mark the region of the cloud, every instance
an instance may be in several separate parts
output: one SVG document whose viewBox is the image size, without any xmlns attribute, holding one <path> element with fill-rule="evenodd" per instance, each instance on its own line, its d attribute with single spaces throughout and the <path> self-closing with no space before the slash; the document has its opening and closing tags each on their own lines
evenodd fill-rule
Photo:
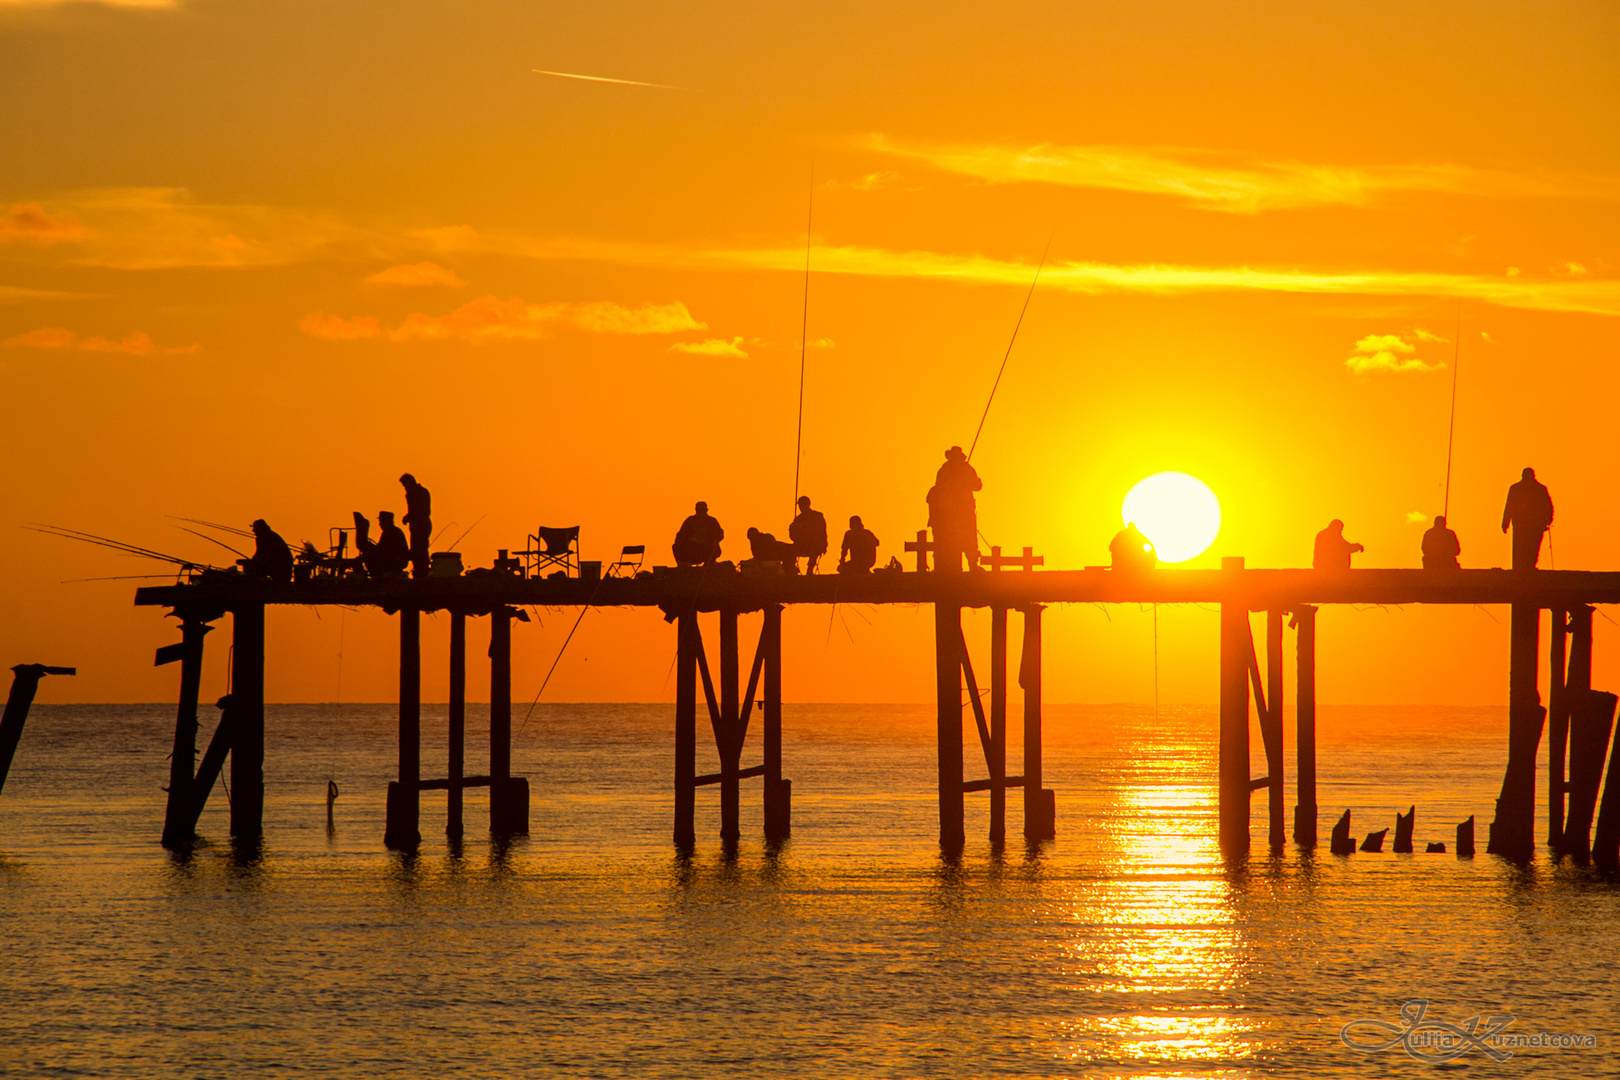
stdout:
<svg viewBox="0 0 1620 1080">
<path fill-rule="evenodd" d="M 748 355 L 742 348 L 743 338 L 739 336 L 729 341 L 722 339 L 709 339 L 699 342 L 676 342 L 670 346 L 670 351 L 696 355 L 747 359 Z"/>
<path fill-rule="evenodd" d="M 46 212 L 40 203 L 12 203 L 0 217 L 0 244 L 24 243 L 43 247 L 65 242 L 77 242 L 85 236 L 85 230 L 81 223 L 70 214 L 54 216 Z"/>
<path fill-rule="evenodd" d="M 535 73 L 564 79 L 651 88 L 672 89 L 681 90 L 686 88 L 662 84 L 617 78 L 607 77 L 538 69 L 530 69 Z"/>
<path fill-rule="evenodd" d="M 556 302 L 537 304 L 518 299 L 487 296 L 470 302 L 441 317 L 414 312 L 393 328 L 384 327 L 376 316 L 342 317 L 315 312 L 300 319 L 298 327 L 311 336 L 332 340 L 376 339 L 397 342 L 413 340 L 460 340 L 476 344 L 545 340 L 566 327 L 596 333 L 642 335 L 663 334 L 706 329 L 706 324 L 693 318 L 684 303 L 648 304 L 633 307 L 609 301 L 578 303 Z"/>
<path fill-rule="evenodd" d="M 370 283 L 409 287 L 432 286 L 460 287 L 463 283 L 454 272 L 433 262 L 395 265 L 368 276 L 364 280 Z"/>
<path fill-rule="evenodd" d="M 1567 275 L 1573 277 L 1583 277 L 1589 274 L 1588 268 L 1579 262 L 1567 261 L 1552 268 L 1553 273 Z"/>
<path fill-rule="evenodd" d="M 1497 344 L 1489 334 L 1489 333 L 1481 329 L 1480 336 L 1483 341 L 1488 344 Z"/>
<path fill-rule="evenodd" d="M 0 341 L 0 347 L 72 350 L 103 353 L 113 353 L 141 356 L 196 353 L 202 351 L 199 344 L 183 347 L 161 347 L 145 332 L 133 331 L 118 341 L 96 336 L 82 337 L 70 330 L 58 327 L 45 327 Z"/>
<path fill-rule="evenodd" d="M 1438 370 L 1445 367 L 1445 363 L 1429 364 L 1415 356 L 1416 348 L 1397 334 L 1371 334 L 1358 341 L 1354 347 L 1355 353 L 1344 362 L 1356 374 L 1383 371 L 1399 373 L 1418 373 Z"/>
<path fill-rule="evenodd" d="M 1005 146 L 901 143 L 877 135 L 864 140 L 868 148 L 923 163 L 940 170 L 990 183 L 1038 182 L 1081 188 L 1112 190 L 1167 196 L 1199 209 L 1244 213 L 1322 205 L 1364 206 L 1386 191 L 1436 191 L 1498 196 L 1587 196 L 1609 198 L 1620 196 L 1620 187 L 1608 180 L 1583 178 L 1543 179 L 1450 165 L 1345 166 L 1249 159 L 1202 149 L 1105 145 L 1009 147 Z"/>
<path fill-rule="evenodd" d="M 834 339 L 824 337 L 812 340 L 808 342 L 808 347 L 815 349 L 829 349 L 837 347 Z"/>
<path fill-rule="evenodd" d="M 1407 524 L 1422 524 L 1427 523 L 1431 520 L 1429 515 L 1422 511 L 1413 510 L 1406 513 L 1405 520 Z"/>
<path fill-rule="evenodd" d="M 1420 327 L 1413 330 L 1414 334 L 1419 341 L 1434 343 L 1449 343 L 1450 339 L 1437 334 L 1432 333 Z"/>
</svg>

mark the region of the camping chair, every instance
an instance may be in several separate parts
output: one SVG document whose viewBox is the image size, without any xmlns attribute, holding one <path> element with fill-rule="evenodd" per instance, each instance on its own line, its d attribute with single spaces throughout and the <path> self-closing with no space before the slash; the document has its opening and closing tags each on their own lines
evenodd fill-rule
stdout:
<svg viewBox="0 0 1620 1080">
<path fill-rule="evenodd" d="M 525 572 L 527 577 L 534 578 L 545 576 L 545 571 L 555 567 L 567 576 L 577 576 L 579 567 L 579 526 L 564 528 L 540 527 L 527 538 L 530 548 L 519 553 L 525 558 Z"/>
<path fill-rule="evenodd" d="M 641 568 L 645 554 L 645 545 L 630 545 L 623 548 L 620 558 L 609 566 L 606 577 L 623 577 L 634 578 Z"/>
</svg>

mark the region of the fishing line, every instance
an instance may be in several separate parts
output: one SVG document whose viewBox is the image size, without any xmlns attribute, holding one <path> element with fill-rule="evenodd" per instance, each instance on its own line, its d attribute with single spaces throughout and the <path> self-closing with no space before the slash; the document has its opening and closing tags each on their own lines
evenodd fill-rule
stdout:
<svg viewBox="0 0 1620 1080">
<path fill-rule="evenodd" d="M 602 582 L 606 578 L 600 578 L 566 638 L 534 698 L 517 733 L 521 734 L 529 721 L 538 702 L 573 638 L 579 626 L 590 609 L 599 590 Z"/>
<path fill-rule="evenodd" d="M 795 459 L 794 506 L 796 512 L 798 503 L 802 457 L 802 434 L 807 341 L 808 299 L 810 277 L 811 233 L 813 218 L 814 164 L 812 159 L 810 175 L 810 186 L 807 213 L 806 246 L 801 333 L 801 365 L 799 385 L 797 430 Z"/>
<path fill-rule="evenodd" d="M 970 462 L 987 418 L 995 395 L 1015 343 L 1018 333 L 1046 260 L 1055 231 L 1055 225 L 1043 251 L 1033 280 L 1022 307 L 1007 349 L 995 380 L 988 400 L 966 459 Z"/>
<path fill-rule="evenodd" d="M 1443 506 L 1443 516 L 1447 516 L 1449 525 L 1449 491 L 1451 479 L 1455 426 L 1457 392 L 1460 360 L 1460 316 L 1462 303 L 1459 299 L 1454 337 L 1453 381 L 1451 397 L 1445 484 Z"/>
</svg>

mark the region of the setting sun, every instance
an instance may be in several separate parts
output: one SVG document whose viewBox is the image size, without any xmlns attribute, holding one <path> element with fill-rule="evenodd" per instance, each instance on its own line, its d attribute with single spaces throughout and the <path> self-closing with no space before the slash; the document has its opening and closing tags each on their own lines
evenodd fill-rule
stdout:
<svg viewBox="0 0 1620 1080">
<path fill-rule="evenodd" d="M 1134 524 L 1154 543 L 1160 563 L 1182 563 L 1203 554 L 1215 540 L 1221 528 L 1221 512 L 1219 500 L 1209 486 L 1189 474 L 1171 471 L 1155 474 L 1140 481 L 1126 494 L 1121 511 L 1123 522 Z"/>
</svg>

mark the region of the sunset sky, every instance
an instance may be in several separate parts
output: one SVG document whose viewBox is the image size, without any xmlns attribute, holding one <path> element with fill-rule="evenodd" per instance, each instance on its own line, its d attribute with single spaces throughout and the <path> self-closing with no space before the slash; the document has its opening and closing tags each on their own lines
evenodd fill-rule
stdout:
<svg viewBox="0 0 1620 1080">
<path fill-rule="evenodd" d="M 177 670 L 151 668 L 152 649 L 178 638 L 158 610 L 131 607 L 136 581 L 71 581 L 165 570 L 23 529 L 45 521 L 225 564 L 234 556 L 176 528 L 168 514 L 244 525 L 261 515 L 295 542 L 403 502 L 397 475 L 412 470 L 434 493 L 436 520 L 478 566 L 541 525 L 581 525 L 586 559 L 644 542 L 658 563 L 694 499 L 707 499 L 740 559 L 749 525 L 785 534 L 792 499 L 807 203 L 813 194 L 802 486 L 835 527 L 859 513 L 890 555 L 926 521 L 924 497 L 945 447 L 970 442 L 1043 247 L 1051 250 L 978 449 L 980 527 L 993 544 L 1036 547 L 1053 569 L 1104 563 L 1130 485 L 1160 469 L 1198 475 L 1221 497 L 1225 528 L 1197 567 L 1242 554 L 1251 566 L 1307 566 L 1314 532 L 1338 516 L 1370 567 L 1417 566 L 1421 533 L 1442 505 L 1452 374 L 1460 373 L 1451 513 L 1467 566 L 1506 566 L 1510 545 L 1498 528 L 1506 487 L 1532 464 L 1558 504 L 1549 566 L 1620 570 L 1614 417 L 1620 354 L 1620 9 L 1610 2 L 589 4 L 148 0 L 75 4 L 0 0 L 0 662 L 79 664 L 79 677 L 46 684 L 42 700 L 170 700 Z M 1331 608 L 1319 622 L 1324 702 L 1506 703 L 1506 611 Z M 784 696 L 793 701 L 925 701 L 934 692 L 928 611 L 840 607 L 789 611 Z M 272 611 L 267 695 L 278 701 L 391 700 L 395 627 L 379 612 Z M 1154 612 L 1074 606 L 1048 615 L 1048 699 L 1153 701 Z M 670 699 L 674 630 L 645 611 L 590 613 L 545 694 L 548 701 Z M 1216 699 L 1217 614 L 1210 608 L 1159 609 L 1159 693 L 1166 702 Z M 574 619 L 569 611 L 516 631 L 514 696 L 527 705 Z M 1620 628 L 1598 620 L 1597 685 L 1620 689 Z M 426 698 L 444 699 L 444 618 L 427 619 Z M 206 697 L 223 693 L 224 629 L 212 636 Z"/>
</svg>

